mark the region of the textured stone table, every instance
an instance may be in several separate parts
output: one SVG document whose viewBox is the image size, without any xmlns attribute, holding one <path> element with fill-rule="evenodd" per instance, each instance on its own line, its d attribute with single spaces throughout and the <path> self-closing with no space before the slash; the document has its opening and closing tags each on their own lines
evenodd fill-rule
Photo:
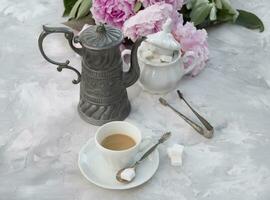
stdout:
<svg viewBox="0 0 270 200">
<path fill-rule="evenodd" d="M 74 74 L 70 71 L 57 72 L 55 68 L 41 57 L 37 47 L 37 37 L 41 30 L 41 24 L 62 22 L 61 14 L 63 10 L 62 1 L 39 0 L 0 0 L 0 23 L 1 27 L 0 42 L 0 189 L 0 200 L 81 200 L 108 199 L 112 200 L 127 199 L 133 200 L 137 199 L 150 200 L 154 199 L 187 200 L 203 199 L 220 200 L 270 200 L 270 194 L 270 45 L 270 34 L 269 30 L 270 20 L 270 2 L 266 0 L 247 1 L 243 0 L 235 0 L 233 4 L 240 8 L 252 11 L 259 15 L 265 23 L 267 29 L 263 34 L 230 24 L 209 30 L 209 44 L 211 52 L 211 58 L 205 71 L 196 78 L 185 77 L 179 86 L 190 101 L 216 128 L 215 138 L 207 140 L 198 135 L 178 117 L 158 103 L 158 97 L 142 92 L 137 84 L 128 90 L 132 105 L 132 112 L 127 120 L 138 126 L 145 135 L 157 135 L 166 130 L 173 131 L 173 139 L 160 148 L 160 166 L 155 176 L 147 183 L 135 189 L 124 191 L 115 191 L 105 190 L 90 183 L 81 175 L 77 165 L 78 151 L 85 142 L 93 136 L 97 128 L 86 123 L 79 118 L 76 108 L 79 96 L 79 86 L 71 83 Z M 63 36 L 48 38 L 47 52 L 63 61 L 67 58 L 71 58 L 73 64 L 79 67 L 80 60 L 69 48 Z M 186 145 L 183 168 L 171 167 L 165 152 L 167 146 L 175 142 Z M 174 92 L 165 96 L 174 106 L 192 116 L 189 110 L 181 104 Z"/>
</svg>

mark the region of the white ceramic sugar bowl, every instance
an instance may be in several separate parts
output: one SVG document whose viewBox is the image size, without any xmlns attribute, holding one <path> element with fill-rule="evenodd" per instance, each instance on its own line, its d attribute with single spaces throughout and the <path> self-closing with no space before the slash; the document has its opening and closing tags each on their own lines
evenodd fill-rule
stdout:
<svg viewBox="0 0 270 200">
<path fill-rule="evenodd" d="M 171 19 L 168 19 L 163 26 L 163 30 L 157 33 L 153 34 L 147 36 L 147 38 L 141 45 L 138 49 L 138 60 L 141 71 L 139 82 L 143 89 L 151 93 L 158 94 L 162 94 L 167 93 L 173 90 L 178 86 L 179 82 L 183 76 L 191 71 L 196 65 L 195 61 L 189 66 L 187 70 L 184 67 L 184 62 L 187 62 L 189 57 L 194 57 L 194 52 L 186 52 L 184 56 L 181 56 L 181 48 L 180 44 L 176 41 L 171 33 Z"/>
</svg>

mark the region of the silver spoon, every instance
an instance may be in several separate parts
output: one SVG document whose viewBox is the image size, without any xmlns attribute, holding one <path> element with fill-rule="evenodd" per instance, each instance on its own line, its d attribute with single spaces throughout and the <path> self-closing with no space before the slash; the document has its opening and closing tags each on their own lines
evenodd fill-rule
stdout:
<svg viewBox="0 0 270 200">
<path fill-rule="evenodd" d="M 116 179 L 120 182 L 124 183 L 128 183 L 132 181 L 135 177 L 135 176 L 129 181 L 121 178 L 121 174 L 124 170 L 128 169 L 132 169 L 135 170 L 137 166 L 143 162 L 158 146 L 160 144 L 164 142 L 171 136 L 171 132 L 166 132 L 168 133 L 163 134 L 156 144 L 153 145 L 150 149 L 145 152 L 141 158 L 132 165 L 119 170 L 116 175 Z"/>
</svg>

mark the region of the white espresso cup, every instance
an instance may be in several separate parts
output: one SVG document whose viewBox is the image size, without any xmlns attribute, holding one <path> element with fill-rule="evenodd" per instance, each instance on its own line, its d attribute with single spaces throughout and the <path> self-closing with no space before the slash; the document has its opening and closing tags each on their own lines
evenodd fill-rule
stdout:
<svg viewBox="0 0 270 200">
<path fill-rule="evenodd" d="M 136 156 L 141 147 L 142 138 L 140 130 L 135 126 L 127 122 L 121 121 L 114 121 L 104 124 L 103 126 L 99 127 L 96 133 L 95 138 L 95 143 L 97 148 L 99 152 L 107 163 L 109 168 L 110 168 L 114 171 L 116 171 L 128 166 L 129 165 L 133 163 Z M 130 137 L 134 140 L 136 144 L 133 146 L 127 149 L 123 150 L 111 150 L 106 148 L 101 145 L 103 140 L 107 137 L 114 134 L 121 134 L 126 135 Z"/>
</svg>

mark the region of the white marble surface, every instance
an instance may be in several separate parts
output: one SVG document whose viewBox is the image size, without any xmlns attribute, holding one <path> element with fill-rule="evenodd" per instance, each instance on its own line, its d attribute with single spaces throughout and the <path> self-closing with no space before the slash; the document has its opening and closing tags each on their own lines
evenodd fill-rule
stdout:
<svg viewBox="0 0 270 200">
<path fill-rule="evenodd" d="M 37 47 L 37 37 L 41 30 L 41 24 L 61 22 L 62 1 L 44 0 L 0 0 L 0 70 L 0 200 L 49 200 L 129 199 L 133 200 L 137 199 L 204 200 L 234 200 L 270 200 L 270 51 L 270 2 L 266 0 L 255 0 L 251 1 L 237 0 L 233 2 L 237 7 L 255 12 L 262 18 L 266 26 L 266 31 L 262 33 L 231 25 L 225 25 L 209 30 L 209 44 L 211 52 L 211 59 L 205 71 L 196 78 L 185 78 L 181 83 L 180 87 L 186 96 L 204 116 L 212 122 L 216 128 L 215 137 L 210 141 L 198 135 L 175 114 L 158 104 L 158 96 L 153 96 L 143 92 L 136 86 L 129 88 L 129 92 L 133 110 L 127 120 L 137 125 L 145 135 L 155 135 L 168 130 L 173 131 L 173 138 L 160 148 L 160 166 L 155 176 L 146 184 L 135 189 L 120 192 L 101 189 L 86 181 L 79 171 L 77 164 L 78 150 L 94 133 L 97 128 L 86 123 L 80 119 L 76 111 L 79 95 L 79 86 L 71 83 L 74 74 L 69 71 L 57 72 L 55 68 L 41 57 Z M 62 36 L 48 38 L 47 52 L 59 59 L 71 58 L 73 64 L 79 68 L 79 58 L 69 48 Z M 166 147 L 176 142 L 185 145 L 183 168 L 171 167 L 166 152 Z M 165 96 L 174 106 L 191 116 L 189 110 L 181 104 L 174 92 Z"/>
</svg>

